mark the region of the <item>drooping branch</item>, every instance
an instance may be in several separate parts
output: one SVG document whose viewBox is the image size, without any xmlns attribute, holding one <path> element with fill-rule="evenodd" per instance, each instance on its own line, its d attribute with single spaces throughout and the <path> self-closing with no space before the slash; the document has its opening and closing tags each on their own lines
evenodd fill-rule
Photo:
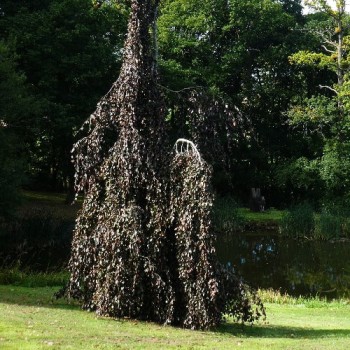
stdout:
<svg viewBox="0 0 350 350">
<path fill-rule="evenodd" d="M 124 59 L 119 78 L 108 93 L 102 99 L 88 121 L 90 129 L 88 135 L 76 144 L 73 151 L 75 158 L 77 190 L 84 190 L 86 194 L 81 212 L 78 217 L 72 245 L 72 253 L 70 263 L 71 276 L 66 295 L 82 299 L 84 308 L 94 310 L 99 314 L 120 317 L 124 316 L 151 320 L 171 324 L 174 293 L 164 252 L 166 243 L 164 234 L 166 222 L 166 184 L 163 173 L 166 168 L 164 122 L 164 110 L 162 98 L 157 88 L 157 72 L 154 63 L 152 40 L 149 30 L 154 20 L 157 1 L 135 1 L 131 3 L 132 9 L 124 51 Z"/>
</svg>

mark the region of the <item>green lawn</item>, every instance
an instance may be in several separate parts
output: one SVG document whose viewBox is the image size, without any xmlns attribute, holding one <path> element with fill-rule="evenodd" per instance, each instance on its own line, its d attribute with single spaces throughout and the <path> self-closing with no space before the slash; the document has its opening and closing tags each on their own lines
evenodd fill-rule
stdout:
<svg viewBox="0 0 350 350">
<path fill-rule="evenodd" d="M 350 349 L 350 305 L 343 302 L 325 303 L 312 303 L 300 301 L 295 304 L 283 304 L 267 303 L 268 323 L 254 326 L 242 326 L 229 322 L 215 331 L 204 332 L 179 329 L 148 323 L 129 320 L 116 320 L 98 317 L 94 314 L 82 311 L 75 305 L 70 305 L 64 300 L 54 301 L 51 296 L 58 289 L 53 287 L 30 288 L 7 285 L 0 285 L 0 350 L 14 349 L 155 349 L 271 349 L 295 350 L 300 349 L 315 350 L 330 349 L 341 350 Z"/>
<path fill-rule="evenodd" d="M 279 210 L 277 210 L 273 208 L 267 210 L 263 212 L 254 212 L 247 208 L 238 208 L 239 212 L 247 221 L 260 222 L 277 222 L 277 223 L 281 220 L 283 215 L 284 215 L 285 211 Z"/>
</svg>

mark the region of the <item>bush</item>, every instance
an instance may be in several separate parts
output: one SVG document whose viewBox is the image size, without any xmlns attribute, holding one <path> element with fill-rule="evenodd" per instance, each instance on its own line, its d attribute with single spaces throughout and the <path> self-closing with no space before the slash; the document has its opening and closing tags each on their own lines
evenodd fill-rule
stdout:
<svg viewBox="0 0 350 350">
<path fill-rule="evenodd" d="M 290 209 L 282 218 L 280 225 L 280 232 L 284 235 L 293 238 L 309 237 L 313 236 L 315 228 L 315 222 L 314 213 L 312 207 L 307 203 L 302 203 Z"/>
<path fill-rule="evenodd" d="M 213 218 L 213 223 L 215 231 L 222 233 L 228 233 L 243 230 L 246 220 L 240 213 L 238 209 L 238 205 L 236 201 L 231 197 L 217 197 L 214 203 Z"/>
<path fill-rule="evenodd" d="M 320 214 L 316 221 L 315 236 L 315 237 L 323 239 L 328 239 L 336 237 L 336 238 L 340 237 L 342 229 L 342 219 L 339 215 L 335 215 L 328 210 L 324 209 Z"/>
<path fill-rule="evenodd" d="M 350 216 L 348 211 L 344 209 L 337 207 L 330 207 L 332 208 L 325 207 L 321 212 L 318 217 L 316 221 L 315 237 L 322 239 L 328 239 L 344 237 L 350 237 Z"/>
</svg>

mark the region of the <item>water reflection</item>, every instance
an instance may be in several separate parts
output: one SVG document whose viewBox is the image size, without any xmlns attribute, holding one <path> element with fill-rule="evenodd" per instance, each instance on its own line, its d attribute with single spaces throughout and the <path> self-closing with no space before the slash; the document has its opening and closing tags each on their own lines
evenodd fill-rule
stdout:
<svg viewBox="0 0 350 350">
<path fill-rule="evenodd" d="M 274 236 L 269 233 L 268 235 L 258 234 L 251 235 L 245 234 L 240 235 L 234 234 L 218 238 L 217 247 L 218 257 L 222 263 L 231 265 L 247 282 L 256 287 L 278 289 L 293 295 L 319 295 L 331 298 L 340 297 L 350 297 L 350 242 L 343 242 L 335 243 L 319 241 L 297 241 Z"/>
</svg>

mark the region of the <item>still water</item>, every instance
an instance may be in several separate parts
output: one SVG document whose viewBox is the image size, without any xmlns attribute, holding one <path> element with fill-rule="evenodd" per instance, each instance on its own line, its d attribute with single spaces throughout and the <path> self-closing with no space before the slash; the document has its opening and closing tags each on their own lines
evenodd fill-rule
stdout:
<svg viewBox="0 0 350 350">
<path fill-rule="evenodd" d="M 283 238 L 269 234 L 239 234 L 226 235 L 219 238 L 217 244 L 217 252 L 220 261 L 225 264 L 234 268 L 237 273 L 249 284 L 257 288 L 273 288 L 289 294 L 299 296 L 318 295 L 329 298 L 350 297 L 350 242 L 338 242 L 334 243 L 323 241 L 299 241 Z"/>
</svg>

